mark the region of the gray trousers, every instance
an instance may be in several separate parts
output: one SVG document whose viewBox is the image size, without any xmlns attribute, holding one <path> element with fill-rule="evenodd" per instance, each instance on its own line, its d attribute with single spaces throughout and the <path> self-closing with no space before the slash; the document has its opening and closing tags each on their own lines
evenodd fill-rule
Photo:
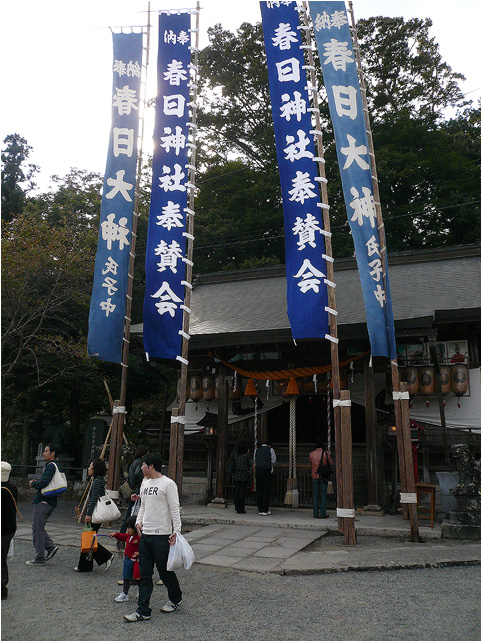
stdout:
<svg viewBox="0 0 483 643">
<path fill-rule="evenodd" d="M 35 548 L 36 552 L 35 560 L 39 562 L 45 562 L 45 552 L 56 546 L 46 531 L 45 527 L 48 519 L 55 509 L 45 502 L 41 502 L 35 505 L 34 504 L 32 523 L 33 544 Z"/>
</svg>

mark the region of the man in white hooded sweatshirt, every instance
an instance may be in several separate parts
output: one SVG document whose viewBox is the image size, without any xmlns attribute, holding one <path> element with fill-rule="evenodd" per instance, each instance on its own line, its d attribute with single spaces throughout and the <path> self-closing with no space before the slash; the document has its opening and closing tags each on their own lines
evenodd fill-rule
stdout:
<svg viewBox="0 0 483 643">
<path fill-rule="evenodd" d="M 161 608 L 161 612 L 174 612 L 182 602 L 182 593 L 175 572 L 166 570 L 170 546 L 176 542 L 176 534 L 181 532 L 181 524 L 179 500 L 177 487 L 174 481 L 161 473 L 162 461 L 160 454 L 155 452 L 146 454 L 143 459 L 142 471 L 145 477 L 140 490 L 141 506 L 137 517 L 136 526 L 138 532 L 141 537 L 139 549 L 139 565 L 140 571 L 139 594 L 137 610 L 133 614 L 125 615 L 124 619 L 129 622 L 149 620 L 151 616 L 150 600 L 153 589 L 153 572 L 155 563 L 162 581 L 168 592 L 168 602 Z"/>
</svg>

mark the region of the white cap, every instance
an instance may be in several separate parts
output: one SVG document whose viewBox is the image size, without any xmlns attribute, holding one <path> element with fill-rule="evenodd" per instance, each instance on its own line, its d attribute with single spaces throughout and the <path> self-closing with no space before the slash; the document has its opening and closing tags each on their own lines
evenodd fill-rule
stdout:
<svg viewBox="0 0 483 643">
<path fill-rule="evenodd" d="M 6 482 L 10 479 L 9 478 L 12 466 L 8 462 L 4 461 L 1 461 L 1 482 Z"/>
</svg>

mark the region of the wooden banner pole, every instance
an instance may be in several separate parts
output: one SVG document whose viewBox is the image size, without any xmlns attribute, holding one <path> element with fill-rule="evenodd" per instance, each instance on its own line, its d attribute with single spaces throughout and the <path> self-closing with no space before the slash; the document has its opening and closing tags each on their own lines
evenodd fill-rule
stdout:
<svg viewBox="0 0 483 643">
<path fill-rule="evenodd" d="M 372 133 L 364 78 L 362 68 L 359 43 L 357 37 L 357 31 L 352 1 L 349 1 L 349 11 L 351 16 L 353 44 L 360 83 L 362 100 L 368 140 L 372 178 L 374 203 L 377 219 L 379 247 L 381 257 L 383 286 L 385 293 L 387 288 L 387 276 L 386 272 L 387 254 L 385 231 L 382 213 Z M 398 451 L 400 470 L 401 489 L 402 493 L 408 493 L 408 480 L 410 476 L 414 485 L 414 474 L 412 466 L 408 472 L 404 454 L 405 450 L 402 418 L 401 403 L 399 399 L 394 399 L 394 406 Z M 393 390 L 396 394 L 400 393 L 400 382 L 397 359 L 391 359 L 391 374 Z M 407 516 L 407 505 L 403 505 L 403 513 Z M 383 300 L 386 307 L 387 301 Z"/>
<path fill-rule="evenodd" d="M 191 115 L 189 122 L 192 129 L 192 133 L 190 146 L 191 152 L 189 164 L 189 199 L 187 215 L 186 274 L 185 281 L 191 286 L 186 286 L 184 299 L 182 337 L 180 385 L 181 385 L 179 406 L 178 411 L 177 421 L 172 423 L 171 430 L 169 461 L 169 469 L 177 485 L 180 501 L 182 496 L 184 445 L 184 436 L 187 386 L 188 378 L 188 352 L 192 279 L 194 228 L 194 201 L 196 170 L 196 143 L 197 101 L 198 91 L 197 87 L 198 73 L 199 22 L 200 4 L 198 0 L 196 14 L 195 41 L 193 70 L 194 68 L 194 79 L 192 83 L 193 90 L 190 101 Z"/>
<path fill-rule="evenodd" d="M 119 403 L 114 405 L 113 412 L 113 428 L 111 436 L 111 445 L 109 463 L 109 468 L 107 476 L 107 489 L 117 491 L 119 488 L 120 466 L 126 410 L 125 411 L 127 384 L 132 302 L 134 263 L 135 259 L 137 232 L 137 225 L 139 214 L 139 196 L 142 171 L 143 142 L 144 134 L 145 111 L 147 96 L 147 72 L 149 61 L 150 39 L 150 1 L 148 7 L 147 39 L 146 44 L 146 61 L 143 66 L 144 76 L 144 93 L 142 102 L 143 112 L 140 116 L 140 122 L 141 128 L 139 140 L 139 150 L 137 162 L 137 172 L 133 213 L 133 218 L 129 261 L 126 300 L 126 307 L 121 365 L 122 367 Z"/>
<path fill-rule="evenodd" d="M 312 40 L 308 15 L 308 6 L 306 1 L 304 0 L 301 16 L 305 33 L 306 42 L 310 47 L 306 49 L 308 57 L 310 74 L 310 80 L 313 94 L 311 98 L 314 106 L 311 110 L 315 117 L 315 143 L 317 152 L 321 194 L 322 214 L 325 236 L 325 246 L 327 278 L 329 282 L 328 289 L 328 307 L 336 312 L 335 288 L 329 284 L 334 282 L 333 257 L 331 238 L 327 183 L 325 168 L 324 151 L 322 135 L 322 126 L 318 102 L 317 84 L 313 53 L 311 48 Z M 336 316 L 329 313 L 329 332 L 331 337 L 330 348 L 332 371 L 332 384 L 333 400 L 339 400 L 341 395 L 340 384 L 340 369 L 339 360 Z M 336 458 L 336 476 L 338 501 L 343 498 L 345 481 L 342 458 L 341 412 L 340 407 L 334 406 L 334 430 Z M 339 531 L 346 533 L 353 532 L 353 518 L 339 518 Z M 352 470 L 344 472 L 352 478 Z M 344 428 L 350 432 L 350 422 Z M 346 525 L 347 521 L 352 522 L 352 527 Z"/>
</svg>

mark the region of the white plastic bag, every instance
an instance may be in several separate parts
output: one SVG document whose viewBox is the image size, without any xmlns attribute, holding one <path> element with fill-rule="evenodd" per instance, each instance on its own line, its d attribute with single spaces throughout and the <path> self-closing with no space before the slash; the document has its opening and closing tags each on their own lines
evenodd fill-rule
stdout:
<svg viewBox="0 0 483 643">
<path fill-rule="evenodd" d="M 180 533 L 176 533 L 176 542 L 170 547 L 167 565 L 167 571 L 175 571 L 184 568 L 189 570 L 195 559 L 194 553 L 191 547 L 184 537 Z"/>
<path fill-rule="evenodd" d="M 141 505 L 141 500 L 139 499 L 134 502 L 134 503 L 131 510 L 131 516 L 137 516 L 139 512 Z"/>
<path fill-rule="evenodd" d="M 12 537 L 12 541 L 11 539 L 9 547 L 7 554 L 7 561 L 12 561 L 14 557 L 14 540 Z"/>
</svg>

